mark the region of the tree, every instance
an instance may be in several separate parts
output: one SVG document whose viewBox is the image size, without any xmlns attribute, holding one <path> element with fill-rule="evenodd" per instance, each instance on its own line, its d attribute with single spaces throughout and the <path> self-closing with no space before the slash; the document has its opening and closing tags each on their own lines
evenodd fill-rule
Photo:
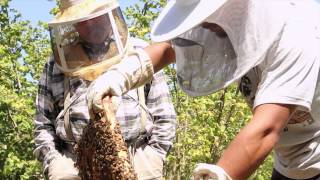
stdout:
<svg viewBox="0 0 320 180">
<path fill-rule="evenodd" d="M 32 154 L 33 148 L 33 121 L 35 114 L 35 98 L 37 90 L 37 86 L 36 81 L 39 77 L 40 72 L 45 61 L 48 57 L 50 52 L 49 43 L 48 39 L 44 33 L 44 28 L 40 26 L 36 28 L 32 27 L 28 21 L 23 21 L 20 19 L 21 15 L 15 10 L 9 7 L 10 0 L 2 0 L 0 3 L 0 57 L 1 61 L 0 66 L 0 90 L 2 98 L 0 98 L 0 179 L 38 179 L 41 175 L 41 171 L 37 162 Z"/>
<path fill-rule="evenodd" d="M 165 5 L 167 1 L 165 0 L 140 0 L 140 1 L 142 5 L 141 7 L 138 3 L 133 6 L 134 7 L 126 8 L 125 13 L 126 16 L 129 21 L 128 20 L 128 25 L 130 33 L 130 35 L 134 37 L 138 37 L 148 41 L 150 40 L 149 33 L 151 28 L 150 23 L 154 21 L 155 19 L 159 14 L 159 9 Z"/>
<path fill-rule="evenodd" d="M 229 143 L 246 123 L 252 115 L 250 109 L 242 98 L 235 84 L 230 87 L 208 96 L 195 98 L 189 97 L 179 89 L 176 83 L 175 69 L 173 65 L 165 69 L 166 73 L 168 77 L 174 104 L 178 115 L 178 122 L 176 138 L 173 149 L 167 160 L 165 171 L 166 179 L 173 179 L 177 180 L 190 178 L 195 164 L 200 162 L 213 163 L 217 162 L 223 151 Z M 125 14 L 129 22 L 129 28 L 131 35 L 145 39 L 150 41 L 149 34 L 150 30 L 150 26 L 166 3 L 166 0 L 140 0 L 141 7 L 137 4 L 126 9 Z M 272 168 L 272 158 L 269 156 L 264 165 L 252 175 L 251 179 L 267 179 L 270 177 Z"/>
</svg>

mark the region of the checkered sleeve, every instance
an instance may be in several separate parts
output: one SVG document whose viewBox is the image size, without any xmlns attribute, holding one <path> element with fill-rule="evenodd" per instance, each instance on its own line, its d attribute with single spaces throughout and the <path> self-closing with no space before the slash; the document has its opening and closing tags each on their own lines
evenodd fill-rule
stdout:
<svg viewBox="0 0 320 180">
<path fill-rule="evenodd" d="M 168 86 L 166 83 L 164 72 L 160 71 L 154 75 L 151 86 L 150 91 L 147 98 L 147 105 L 153 117 L 153 125 L 152 134 L 151 138 L 149 142 L 151 146 L 157 150 L 164 157 L 171 148 L 173 144 L 173 140 L 175 136 L 176 126 L 176 114 L 172 103 Z"/>
<path fill-rule="evenodd" d="M 54 61 L 49 61 L 45 66 L 38 85 L 38 92 L 36 102 L 36 116 L 34 122 L 35 129 L 34 131 L 35 141 L 35 145 L 34 154 L 37 158 L 37 159 L 43 163 L 44 172 L 47 172 L 47 169 L 50 162 L 58 153 L 56 147 L 56 143 L 57 138 L 55 132 L 54 120 L 57 115 L 57 110 L 55 110 L 52 95 L 52 91 L 50 87 L 50 79 L 52 79 L 52 74 Z"/>
</svg>

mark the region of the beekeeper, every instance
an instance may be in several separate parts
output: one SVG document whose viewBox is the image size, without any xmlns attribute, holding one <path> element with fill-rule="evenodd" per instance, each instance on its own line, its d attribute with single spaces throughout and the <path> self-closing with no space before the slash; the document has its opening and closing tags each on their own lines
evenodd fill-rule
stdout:
<svg viewBox="0 0 320 180">
<path fill-rule="evenodd" d="M 234 179 L 246 179 L 256 170 L 270 152 L 274 149 L 274 168 L 271 179 L 318 179 L 320 175 L 320 96 L 319 77 L 320 61 L 319 57 L 320 51 L 320 14 L 319 2 L 315 0 L 267 0 L 171 0 L 166 5 L 155 22 L 151 32 L 151 38 L 158 43 L 147 47 L 135 61 L 124 61 L 116 66 L 110 74 L 117 74 L 123 81 L 105 83 L 103 87 L 91 89 L 87 97 L 91 104 L 90 109 L 99 113 L 101 108 L 100 101 L 104 95 L 119 95 L 147 80 L 152 74 L 152 70 L 157 71 L 163 67 L 175 61 L 177 65 L 177 80 L 183 90 L 191 96 L 199 96 L 213 93 L 237 81 L 240 89 L 252 108 L 253 116 L 249 122 L 232 141 L 219 160 L 216 165 L 200 164 L 195 168 L 194 175 L 195 179 L 203 178 Z M 136 71 L 129 71 L 125 68 L 127 63 L 136 64 Z"/>
<path fill-rule="evenodd" d="M 129 38 L 128 29 L 116 0 L 60 0 L 60 10 L 56 17 L 49 24 L 53 55 L 45 65 L 43 72 L 39 81 L 39 89 L 37 99 L 37 114 L 35 120 L 35 155 L 42 162 L 44 170 L 50 180 L 63 179 L 79 179 L 78 170 L 74 167 L 75 159 L 74 146 L 80 140 L 83 130 L 92 119 L 97 117 L 97 114 L 89 114 L 86 98 L 89 86 L 94 87 L 101 85 L 109 81 L 122 81 L 116 76 L 112 77 L 103 75 L 130 54 L 141 54 L 142 48 L 148 44 L 140 39 Z M 118 99 L 118 108 L 115 119 L 119 120 L 121 131 L 130 151 L 131 161 L 139 179 L 162 179 L 163 165 L 167 152 L 171 149 L 175 131 L 176 115 L 171 101 L 168 87 L 162 71 L 154 75 L 150 73 L 147 84 L 141 88 L 130 91 Z"/>
</svg>

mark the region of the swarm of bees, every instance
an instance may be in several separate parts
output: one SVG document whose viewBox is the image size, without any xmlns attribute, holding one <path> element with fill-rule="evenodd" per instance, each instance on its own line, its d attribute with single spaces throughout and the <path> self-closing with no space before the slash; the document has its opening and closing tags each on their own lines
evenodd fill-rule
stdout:
<svg viewBox="0 0 320 180">
<path fill-rule="evenodd" d="M 118 122 L 115 118 L 115 114 L 111 103 L 105 98 L 104 101 L 104 107 L 105 111 L 103 116 L 97 120 L 92 120 L 84 130 L 83 135 L 81 139 L 76 146 L 75 150 L 77 157 L 76 166 L 79 170 L 79 176 L 84 180 L 137 180 L 137 176 L 134 171 L 129 159 L 127 147 L 123 138 L 120 131 L 120 127 Z"/>
</svg>

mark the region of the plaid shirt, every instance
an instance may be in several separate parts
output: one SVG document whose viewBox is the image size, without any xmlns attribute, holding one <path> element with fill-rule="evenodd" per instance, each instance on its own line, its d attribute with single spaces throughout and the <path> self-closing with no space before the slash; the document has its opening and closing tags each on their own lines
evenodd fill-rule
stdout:
<svg viewBox="0 0 320 180">
<path fill-rule="evenodd" d="M 72 140 L 67 138 L 66 132 L 64 126 L 64 79 L 67 78 L 55 64 L 52 57 L 46 64 L 42 75 L 40 79 L 37 100 L 37 112 L 35 120 L 35 148 L 34 153 L 39 160 L 43 162 L 44 169 L 46 170 L 50 162 L 64 147 L 61 145 Z M 173 105 L 171 101 L 168 87 L 163 72 L 155 74 L 151 84 L 150 90 L 146 99 L 146 103 L 150 116 L 147 116 L 146 129 L 151 130 L 151 137 L 148 143 L 153 147 L 164 157 L 172 145 L 172 141 L 175 135 L 176 116 Z M 78 142 L 84 129 L 90 121 L 86 99 L 86 92 L 90 82 L 84 80 L 79 78 L 69 78 L 71 103 L 69 111 L 70 121 L 73 135 Z M 120 124 L 121 130 L 125 140 L 135 140 L 139 135 L 141 126 L 141 122 L 140 118 L 141 108 L 139 104 L 137 90 L 135 89 L 122 96 L 120 104 L 116 113 L 116 117 Z"/>
</svg>

